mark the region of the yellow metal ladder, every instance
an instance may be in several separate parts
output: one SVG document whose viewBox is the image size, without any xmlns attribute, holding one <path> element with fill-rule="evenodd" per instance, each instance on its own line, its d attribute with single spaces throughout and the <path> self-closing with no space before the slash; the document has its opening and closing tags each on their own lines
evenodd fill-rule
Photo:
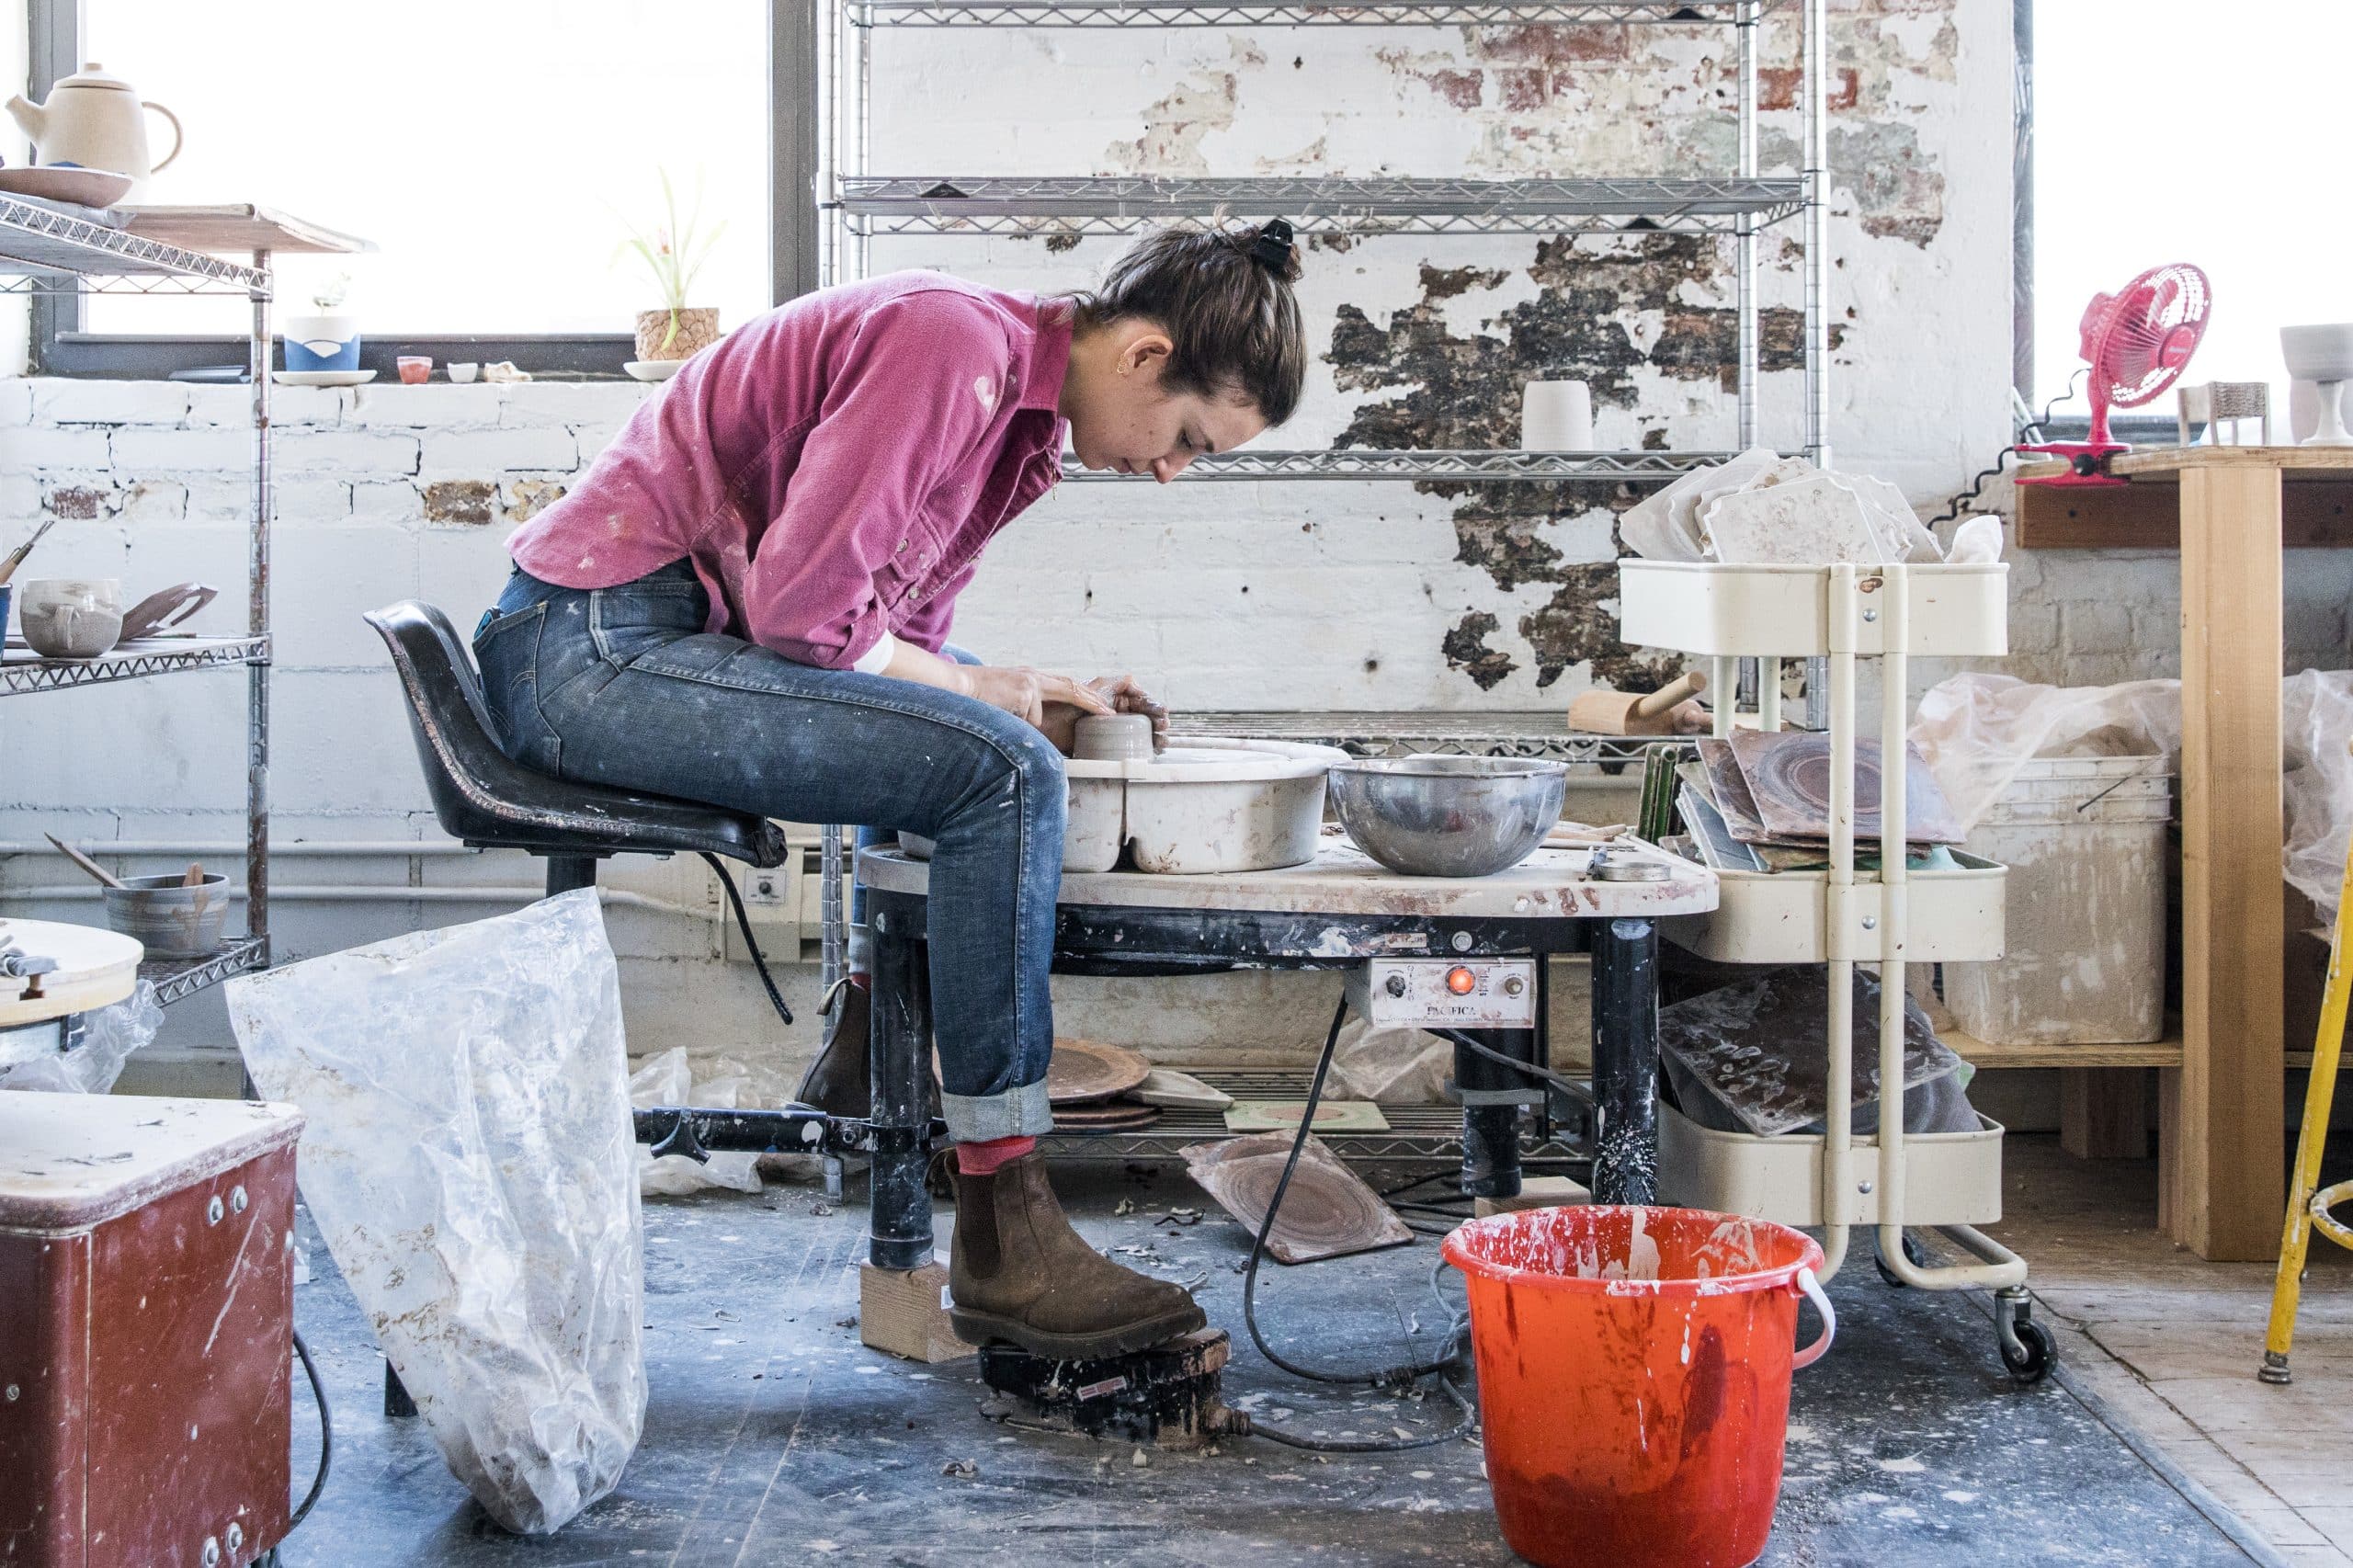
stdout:
<svg viewBox="0 0 2353 1568">
<path fill-rule="evenodd" d="M 2301 1290 L 2312 1232 L 2316 1231 L 2339 1245 L 2353 1250 L 2353 1227 L 2335 1218 L 2330 1210 L 2353 1199 L 2353 1180 L 2317 1189 L 2353 979 L 2346 950 L 2347 908 L 2353 901 L 2353 844 L 2348 844 L 2347 860 L 2331 932 L 2330 959 L 2307 1090 L 2262 1365 L 2257 1375 L 2265 1383 L 2290 1383 L 2289 1359 Z"/>
</svg>

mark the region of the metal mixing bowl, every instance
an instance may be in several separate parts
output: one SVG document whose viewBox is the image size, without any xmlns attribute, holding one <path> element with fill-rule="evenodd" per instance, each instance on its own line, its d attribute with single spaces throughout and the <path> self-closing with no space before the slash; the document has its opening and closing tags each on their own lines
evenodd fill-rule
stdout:
<svg viewBox="0 0 2353 1568">
<path fill-rule="evenodd" d="M 1483 877 L 1513 866 L 1530 855 L 1562 815 L 1567 765 L 1547 760 L 1436 755 L 1355 761 L 1331 768 L 1330 791 L 1343 826 L 1358 847 L 1390 869 L 1415 876 Z"/>
</svg>

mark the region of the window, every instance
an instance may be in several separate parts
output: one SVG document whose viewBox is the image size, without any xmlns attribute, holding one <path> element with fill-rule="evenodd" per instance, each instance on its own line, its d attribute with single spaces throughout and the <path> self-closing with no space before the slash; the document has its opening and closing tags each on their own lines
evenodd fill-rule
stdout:
<svg viewBox="0 0 2353 1568">
<path fill-rule="evenodd" d="M 2206 0 L 2040 0 L 2033 6 L 2032 389 L 2036 408 L 2062 391 L 2079 366 L 2077 323 L 2095 292 L 2114 292 L 2143 268 L 2176 260 L 2198 264 L 2212 280 L 2214 306 L 2188 380 L 2269 382 L 2274 440 L 2287 441 L 2287 380 L 2278 339 L 2281 324 L 2353 319 L 2347 258 L 2353 251 L 2353 211 L 2338 196 L 2346 141 L 2341 86 L 2344 61 L 2353 57 L 2353 8 L 2337 0 L 2272 0 L 2225 10 Z M 2172 424 L 2175 406 L 2170 393 L 2141 411 Z M 2086 408 L 2079 392 L 2062 412 L 2081 416 Z"/>
<path fill-rule="evenodd" d="M 35 74 L 51 80 L 80 60 L 96 61 L 181 119 L 188 144 L 143 198 L 163 204 L 256 201 L 375 242 L 371 256 L 278 257 L 278 312 L 297 312 L 342 278 L 373 359 L 408 349 L 442 358 L 513 358 L 529 369 L 618 370 L 636 312 L 661 303 L 642 262 L 620 250 L 631 222 L 650 230 L 663 223 L 662 173 L 669 174 L 684 218 L 699 199 L 704 226 L 725 225 L 691 291 L 732 327 L 770 304 L 771 231 L 771 177 L 770 8 L 746 0 L 378 0 L 333 6 L 263 0 L 226 8 L 172 0 L 80 0 L 80 44 L 72 41 L 75 0 L 34 0 Z M 249 315 L 242 300 L 88 297 L 63 304 L 41 334 L 45 369 L 133 374 L 233 359 Z M 151 114 L 150 136 L 158 157 L 170 148 L 170 126 Z M 779 4 L 779 25 L 807 27 Z"/>
</svg>

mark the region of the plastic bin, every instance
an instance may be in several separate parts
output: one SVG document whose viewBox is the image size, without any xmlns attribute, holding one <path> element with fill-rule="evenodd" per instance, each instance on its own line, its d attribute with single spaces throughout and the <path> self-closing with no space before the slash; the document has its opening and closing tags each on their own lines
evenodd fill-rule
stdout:
<svg viewBox="0 0 2353 1568">
<path fill-rule="evenodd" d="M 1962 1032 L 1993 1044 L 2035 1045 L 2148 1042 L 2163 1038 L 2165 988 L 2165 875 L 2172 790 L 2163 756 L 2144 756 L 2031 759 L 1968 838 L 1967 851 L 2009 868 L 2006 953 L 1997 961 L 1948 965 L 1944 972 L 1945 1001 Z"/>
</svg>

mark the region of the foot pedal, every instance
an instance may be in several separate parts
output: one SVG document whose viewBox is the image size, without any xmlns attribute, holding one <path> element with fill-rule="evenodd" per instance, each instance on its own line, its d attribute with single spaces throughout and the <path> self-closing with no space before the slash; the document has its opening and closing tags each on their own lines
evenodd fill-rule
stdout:
<svg viewBox="0 0 2353 1568">
<path fill-rule="evenodd" d="M 1207 1328 L 1138 1353 L 1091 1359 L 1056 1359 L 1002 1345 L 983 1346 L 979 1353 L 982 1380 L 1017 1413 L 1036 1423 L 1099 1438 L 1152 1442 L 1169 1449 L 1198 1449 L 1225 1430 L 1227 1414 L 1221 1398 L 1221 1374 L 1230 1357 L 1230 1339 L 1224 1331 Z"/>
</svg>

